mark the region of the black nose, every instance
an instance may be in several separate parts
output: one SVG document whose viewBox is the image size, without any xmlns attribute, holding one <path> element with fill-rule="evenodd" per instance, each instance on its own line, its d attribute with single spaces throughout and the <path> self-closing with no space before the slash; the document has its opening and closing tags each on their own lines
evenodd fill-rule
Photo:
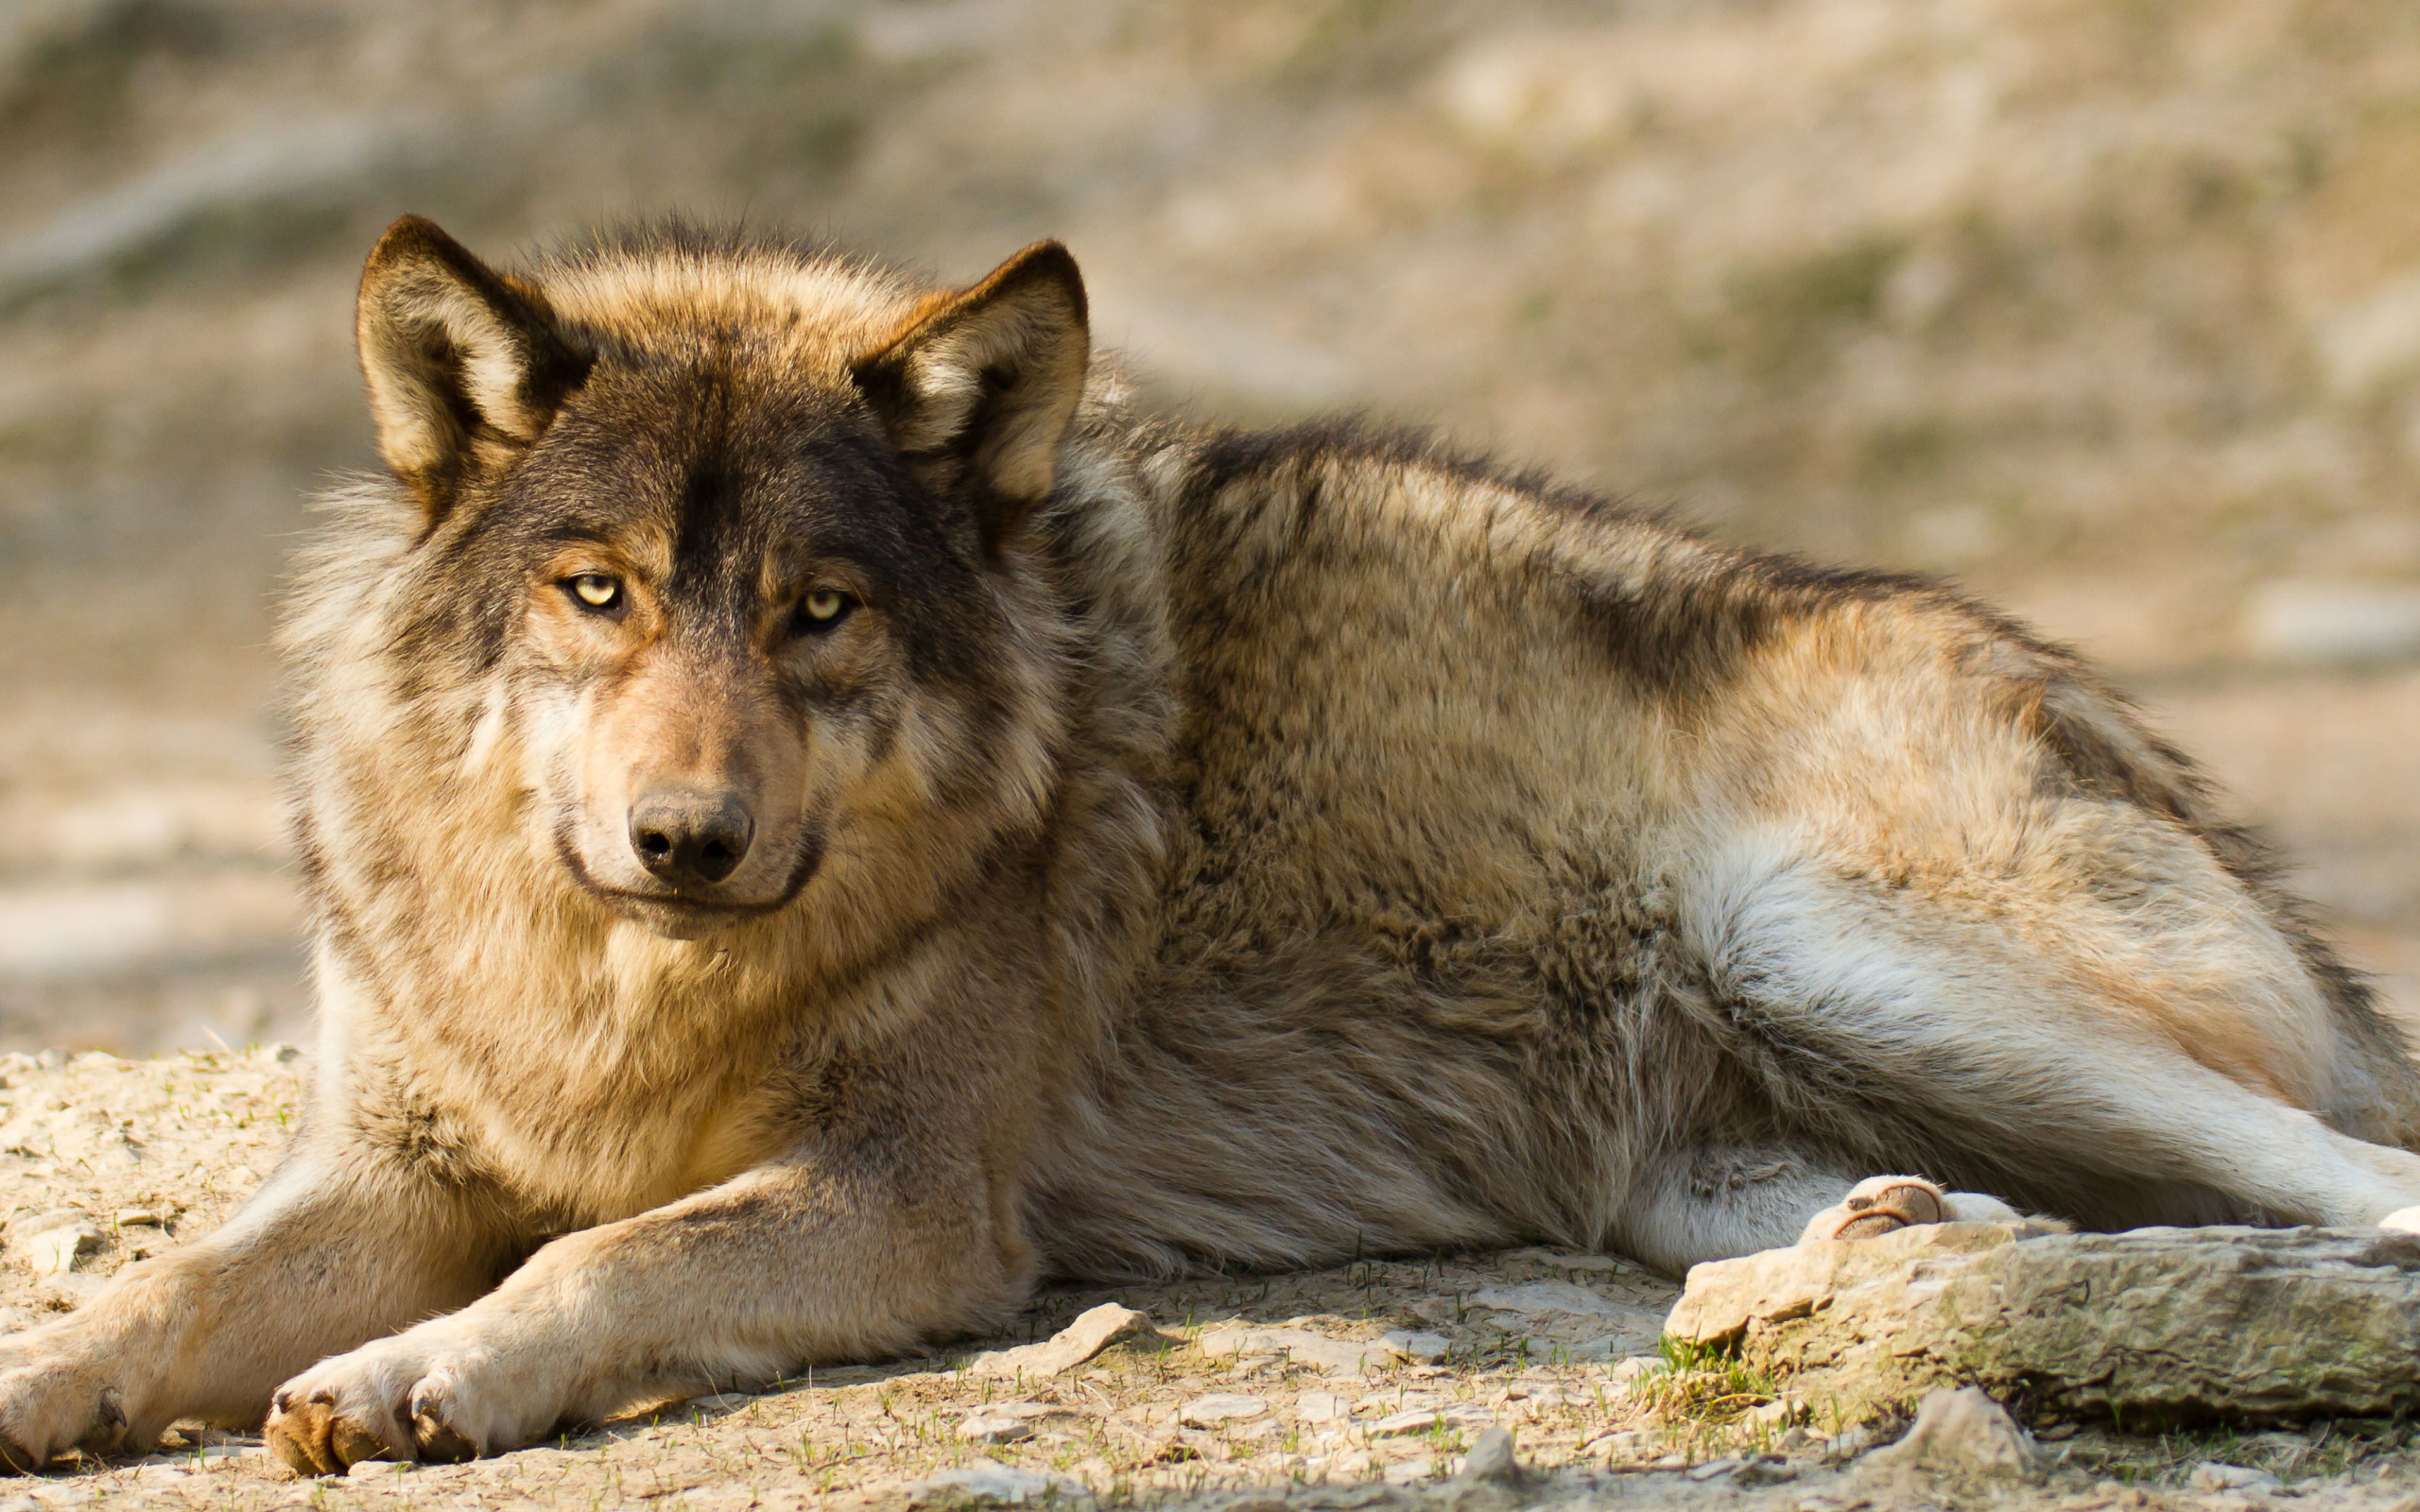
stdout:
<svg viewBox="0 0 2420 1512">
<path fill-rule="evenodd" d="M 674 885 L 720 883 L 739 866 L 752 840 L 752 817 L 737 795 L 725 791 L 666 789 L 645 794 L 631 810 L 630 835 L 632 850 L 649 872 Z"/>
</svg>

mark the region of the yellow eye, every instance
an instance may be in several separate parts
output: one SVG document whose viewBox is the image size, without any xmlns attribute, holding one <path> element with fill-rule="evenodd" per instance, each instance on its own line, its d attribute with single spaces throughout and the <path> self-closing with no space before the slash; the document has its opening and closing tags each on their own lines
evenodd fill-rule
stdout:
<svg viewBox="0 0 2420 1512">
<path fill-rule="evenodd" d="M 810 592 L 803 602 L 804 614 L 808 621 L 817 624 L 827 624 L 837 619 L 848 606 L 847 596 L 836 589 L 821 588 Z"/>
<path fill-rule="evenodd" d="M 621 587 L 614 578 L 599 574 L 585 574 L 574 577 L 569 586 L 579 602 L 591 609 L 605 610 L 615 607 L 621 599 Z"/>
</svg>

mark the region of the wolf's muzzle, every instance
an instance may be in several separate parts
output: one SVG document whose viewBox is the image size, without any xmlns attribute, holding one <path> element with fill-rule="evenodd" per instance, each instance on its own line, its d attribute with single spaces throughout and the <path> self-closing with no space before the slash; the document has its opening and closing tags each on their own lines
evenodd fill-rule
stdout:
<svg viewBox="0 0 2420 1512">
<path fill-rule="evenodd" d="M 629 834 L 634 854 L 651 874 L 677 888 L 718 884 L 731 875 L 744 860 L 753 838 L 753 817 L 738 793 L 726 789 L 663 788 L 644 794 L 630 811 Z"/>
</svg>

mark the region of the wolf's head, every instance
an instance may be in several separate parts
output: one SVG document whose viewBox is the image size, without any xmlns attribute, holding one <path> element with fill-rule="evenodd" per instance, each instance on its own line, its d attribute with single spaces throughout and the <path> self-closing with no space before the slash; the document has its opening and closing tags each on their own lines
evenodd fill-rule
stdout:
<svg viewBox="0 0 2420 1512">
<path fill-rule="evenodd" d="M 846 855 L 870 887 L 1038 807 L 1046 782 L 1041 663 L 1018 604 L 1033 575 L 1011 570 L 1021 527 L 1049 490 L 1089 361 L 1084 292 L 1073 259 L 1055 242 L 1029 247 L 970 289 L 934 294 L 847 261 L 670 234 L 611 245 L 510 276 L 488 267 L 429 221 L 403 218 L 370 254 L 358 300 L 358 343 L 381 454 L 417 509 L 419 529 L 378 598 L 389 663 L 483 688 L 484 706 L 510 735 L 453 732 L 462 751 L 501 737 L 521 796 L 518 840 L 607 908 L 670 936 L 695 937 L 783 909 Z"/>
</svg>

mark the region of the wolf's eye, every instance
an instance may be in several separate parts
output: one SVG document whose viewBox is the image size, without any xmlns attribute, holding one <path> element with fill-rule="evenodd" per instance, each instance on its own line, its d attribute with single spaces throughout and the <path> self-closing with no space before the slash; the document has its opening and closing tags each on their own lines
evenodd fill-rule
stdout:
<svg viewBox="0 0 2420 1512">
<path fill-rule="evenodd" d="M 622 600 L 622 588 L 616 579 L 600 574 L 583 574 L 571 578 L 567 586 L 575 598 L 587 609 L 601 611 L 616 609 Z"/>
<path fill-rule="evenodd" d="M 801 601 L 797 620 L 800 629 L 810 631 L 827 629 L 844 618 L 853 602 L 846 593 L 833 588 L 819 588 L 807 593 Z"/>
</svg>

